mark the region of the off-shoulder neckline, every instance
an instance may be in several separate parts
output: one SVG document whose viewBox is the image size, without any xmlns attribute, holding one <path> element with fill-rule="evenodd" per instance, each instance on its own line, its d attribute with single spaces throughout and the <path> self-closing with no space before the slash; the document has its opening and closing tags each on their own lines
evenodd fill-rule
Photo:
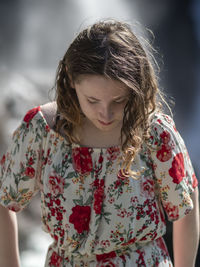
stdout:
<svg viewBox="0 0 200 267">
<path fill-rule="evenodd" d="M 39 105 L 39 109 L 38 113 L 43 120 L 43 121 L 48 128 L 50 133 L 55 135 L 59 137 L 59 139 L 63 141 L 65 143 L 70 146 L 72 146 L 72 148 L 88 149 L 97 150 L 102 150 L 100 151 L 105 150 L 120 149 L 121 151 L 121 147 L 120 145 L 105 147 L 97 147 L 83 146 L 77 143 L 74 143 L 70 144 L 65 137 L 64 137 L 59 133 L 57 132 L 49 126 L 45 117 L 44 116 L 44 115 L 41 110 L 40 106 Z"/>
</svg>

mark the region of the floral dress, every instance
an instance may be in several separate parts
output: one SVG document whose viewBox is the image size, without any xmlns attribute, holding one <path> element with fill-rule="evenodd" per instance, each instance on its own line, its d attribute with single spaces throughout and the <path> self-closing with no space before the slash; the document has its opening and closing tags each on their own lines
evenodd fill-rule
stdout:
<svg viewBox="0 0 200 267">
<path fill-rule="evenodd" d="M 1 158 L 0 169 L 0 203 L 9 209 L 18 212 L 25 208 L 35 194 L 40 191 L 41 199 L 41 214 L 44 231 L 48 232 L 52 238 L 52 243 L 49 247 L 46 258 L 45 267 L 59 267 L 96 266 L 100 267 L 109 266 L 123 267 L 146 266 L 173 266 L 162 236 L 166 232 L 165 214 L 171 222 L 189 213 L 193 206 L 190 196 L 198 184 L 184 143 L 176 129 L 173 121 L 169 116 L 161 114 L 154 114 L 151 125 L 151 136 L 148 143 L 143 144 L 140 151 L 133 161 L 131 169 L 139 175 L 138 180 L 123 175 L 121 171 L 122 153 L 120 147 L 98 148 L 82 147 L 76 144 L 70 144 L 64 138 L 49 127 L 39 107 L 29 111 L 25 116 L 21 124 L 13 135 L 13 140 L 5 155 Z"/>
</svg>

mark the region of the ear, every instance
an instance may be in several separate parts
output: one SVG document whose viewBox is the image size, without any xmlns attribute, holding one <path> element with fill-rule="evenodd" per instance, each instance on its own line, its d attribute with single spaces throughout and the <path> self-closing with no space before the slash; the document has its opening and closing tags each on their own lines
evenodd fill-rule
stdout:
<svg viewBox="0 0 200 267">
<path fill-rule="evenodd" d="M 68 77 L 70 81 L 70 85 L 73 89 L 75 87 L 74 84 L 72 77 L 69 73 L 68 70 L 67 66 L 66 65 L 66 70 Z"/>
</svg>

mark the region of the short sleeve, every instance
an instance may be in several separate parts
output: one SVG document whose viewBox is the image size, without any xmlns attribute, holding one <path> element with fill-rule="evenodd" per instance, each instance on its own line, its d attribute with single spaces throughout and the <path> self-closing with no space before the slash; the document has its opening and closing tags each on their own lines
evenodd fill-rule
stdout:
<svg viewBox="0 0 200 267">
<path fill-rule="evenodd" d="M 17 128 L 12 137 L 12 141 L 7 151 L 3 156 L 0 163 L 0 204 L 16 212 L 22 210 L 30 201 L 34 195 L 38 192 L 39 188 L 37 181 L 38 181 L 41 171 L 40 172 L 41 166 L 40 162 L 41 160 L 41 154 L 43 138 L 42 137 L 42 126 L 40 122 L 37 118 L 37 114 L 40 110 L 40 106 L 29 111 L 25 116 L 20 126 Z"/>
<path fill-rule="evenodd" d="M 182 138 L 178 132 L 175 126 L 174 122 L 171 117 L 163 114 L 160 114 L 155 116 L 152 122 L 151 129 L 151 136 L 150 140 L 151 144 L 151 157 L 153 162 L 153 166 L 156 182 L 158 186 L 158 193 L 162 203 L 162 205 L 170 221 L 176 220 L 182 217 L 188 213 L 193 207 L 193 203 L 191 197 L 191 195 L 198 183 L 185 144 Z"/>
</svg>

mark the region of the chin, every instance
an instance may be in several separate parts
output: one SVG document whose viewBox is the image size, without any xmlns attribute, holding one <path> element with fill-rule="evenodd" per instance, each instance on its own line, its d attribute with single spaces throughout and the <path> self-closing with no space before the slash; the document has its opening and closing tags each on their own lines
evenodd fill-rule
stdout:
<svg viewBox="0 0 200 267">
<path fill-rule="evenodd" d="M 114 128 L 112 127 L 113 128 L 109 127 L 98 127 L 98 129 L 104 132 L 108 132 L 112 130 Z"/>
<path fill-rule="evenodd" d="M 109 125 L 104 125 L 100 123 L 99 122 L 95 123 L 95 126 L 100 130 L 106 132 L 108 132 L 118 127 L 120 123 L 121 122 L 116 121 L 114 122 Z"/>
</svg>

